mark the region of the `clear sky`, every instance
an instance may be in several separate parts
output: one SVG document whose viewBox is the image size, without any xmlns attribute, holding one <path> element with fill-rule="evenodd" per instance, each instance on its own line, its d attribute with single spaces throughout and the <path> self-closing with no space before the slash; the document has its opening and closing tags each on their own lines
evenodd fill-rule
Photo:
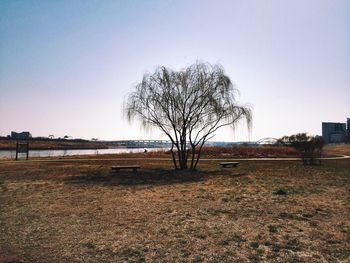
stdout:
<svg viewBox="0 0 350 263">
<path fill-rule="evenodd" d="M 297 0 L 253 1 L 245 0 L 209 1 L 197 0 L 121 1 L 93 0 L 32 1 L 0 0 L 0 135 L 4 136 L 12 131 L 30 131 L 33 136 L 68 135 L 79 138 L 119 139 L 164 138 L 159 131 L 145 132 L 137 124 L 129 125 L 122 113 L 122 105 L 125 98 L 146 72 L 154 70 L 158 64 L 180 69 L 194 63 L 197 59 L 222 65 L 241 93 L 240 101 L 252 104 L 254 116 L 253 129 L 250 136 L 244 127 L 238 128 L 235 134 L 228 130 L 221 131 L 214 140 L 254 140 L 266 137 L 278 137 L 299 132 L 321 134 L 321 121 L 345 122 L 350 115 L 350 0 Z"/>
</svg>

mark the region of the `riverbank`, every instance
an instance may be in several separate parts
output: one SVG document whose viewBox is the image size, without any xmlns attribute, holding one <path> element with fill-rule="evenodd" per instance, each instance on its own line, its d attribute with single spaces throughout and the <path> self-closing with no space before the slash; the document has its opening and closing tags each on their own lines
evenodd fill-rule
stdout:
<svg viewBox="0 0 350 263">
<path fill-rule="evenodd" d="M 51 158 L 55 159 L 60 158 L 92 158 L 90 157 L 109 158 L 115 156 L 135 154 L 140 153 L 144 153 L 145 149 L 143 148 L 112 148 L 108 149 L 84 149 L 62 150 L 29 150 L 29 160 L 44 159 Z M 14 150 L 8 151 L 4 150 L 0 150 L 0 160 L 14 160 L 16 156 L 16 151 Z M 150 153 L 146 156 L 151 156 L 151 154 L 158 154 L 154 152 L 163 152 L 167 150 L 162 148 L 152 148 L 148 149 L 147 153 Z M 19 160 L 26 158 L 26 154 L 24 153 L 18 155 Z M 161 153 L 157 156 L 163 155 Z"/>
<path fill-rule="evenodd" d="M 79 155 L 83 158 L 116 158 L 133 156 L 142 158 L 147 157 L 166 158 L 170 158 L 169 149 L 165 148 L 149 148 L 145 154 L 145 148 L 136 148 L 114 147 L 104 148 L 62 149 L 55 149 L 55 145 L 51 145 L 49 149 L 43 148 L 49 146 L 44 144 L 36 150 L 30 146 L 30 150 L 29 155 L 30 159 L 45 158 L 80 158 Z M 297 152 L 291 147 L 267 145 L 258 146 L 246 145 L 237 145 L 226 147 L 210 146 L 204 147 L 201 154 L 202 158 L 213 159 L 219 158 L 222 159 L 234 159 L 257 158 L 297 158 L 298 156 Z M 350 155 L 350 144 L 341 144 L 337 145 L 327 145 L 324 149 L 323 157 L 333 157 L 341 155 Z M 15 158 L 15 150 L 0 150 L 0 160 L 9 160 Z M 68 144 L 63 144 L 62 147 L 63 148 Z M 77 148 L 79 145 L 75 145 Z"/>
<path fill-rule="evenodd" d="M 16 142 L 28 142 L 31 150 L 62 150 L 85 149 L 107 149 L 112 147 L 116 148 L 117 145 L 110 142 L 89 141 L 83 140 L 75 140 L 55 139 L 49 140 L 51 139 L 38 139 L 22 140 L 6 139 L 2 138 L 0 141 L 0 150 L 16 150 Z"/>
</svg>

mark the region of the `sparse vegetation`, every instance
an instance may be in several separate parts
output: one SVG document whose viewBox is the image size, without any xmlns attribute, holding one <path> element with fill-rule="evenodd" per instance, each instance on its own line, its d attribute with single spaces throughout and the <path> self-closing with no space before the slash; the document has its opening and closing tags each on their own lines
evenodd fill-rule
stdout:
<svg viewBox="0 0 350 263">
<path fill-rule="evenodd" d="M 219 169 L 217 161 L 202 161 L 201 170 L 194 172 L 177 172 L 173 170 L 171 160 L 157 160 L 150 156 L 146 159 L 124 159 L 114 155 L 115 160 L 82 160 L 54 162 L 0 162 L 0 262 L 16 261 L 29 262 L 157 262 L 161 261 L 172 262 L 186 261 L 193 262 L 209 261 L 216 262 L 254 261 L 299 262 L 309 261 L 322 262 L 345 262 L 349 259 L 348 240 L 350 232 L 350 213 L 348 208 L 350 167 L 348 159 L 325 161 L 324 166 L 304 166 L 300 163 L 287 161 L 279 162 L 268 161 L 252 162 L 241 161 L 241 166 L 233 169 Z M 110 165 L 129 164 L 139 163 L 143 169 L 135 174 L 131 172 L 110 173 Z M 283 196 L 273 194 L 278 189 L 284 189 L 287 194 Z"/>
</svg>

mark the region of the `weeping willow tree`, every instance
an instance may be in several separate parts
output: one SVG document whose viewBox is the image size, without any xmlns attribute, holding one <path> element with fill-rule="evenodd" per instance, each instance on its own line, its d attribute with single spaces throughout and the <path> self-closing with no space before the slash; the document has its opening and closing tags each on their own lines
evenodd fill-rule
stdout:
<svg viewBox="0 0 350 263">
<path fill-rule="evenodd" d="M 198 62 L 180 71 L 176 71 L 166 67 L 158 67 L 153 74 L 145 74 L 142 80 L 129 95 L 124 104 L 124 110 L 129 121 L 135 119 L 139 119 L 144 127 L 157 127 L 169 138 L 172 143 L 171 152 L 175 169 L 196 169 L 198 162 L 200 158 L 203 145 L 209 140 L 214 137 L 217 130 L 225 126 L 230 126 L 233 128 L 242 120 L 246 122 L 250 128 L 252 116 L 250 107 L 246 105 L 240 105 L 237 101 L 238 90 L 234 88 L 230 79 L 225 73 L 222 66 Z"/>
</svg>

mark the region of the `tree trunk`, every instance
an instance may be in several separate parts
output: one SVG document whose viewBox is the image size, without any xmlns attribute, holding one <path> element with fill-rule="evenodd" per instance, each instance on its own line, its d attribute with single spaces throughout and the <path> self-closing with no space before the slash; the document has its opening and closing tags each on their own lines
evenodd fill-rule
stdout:
<svg viewBox="0 0 350 263">
<path fill-rule="evenodd" d="M 195 153 L 195 146 L 191 144 L 192 153 L 191 160 L 191 164 L 190 169 L 193 170 L 194 169 L 194 165 Z"/>
<path fill-rule="evenodd" d="M 198 150 L 197 157 L 195 164 L 193 168 L 193 170 L 195 170 L 199 161 L 201 152 L 203 146 L 205 141 L 203 141 L 203 142 L 200 146 Z"/>
<path fill-rule="evenodd" d="M 180 169 L 183 169 L 182 164 L 182 155 L 181 151 L 182 153 L 181 147 L 177 147 L 178 149 L 178 161 Z"/>
<path fill-rule="evenodd" d="M 170 151 L 172 155 L 172 159 L 174 164 L 175 169 L 177 170 L 178 168 L 175 156 L 173 149 L 174 148 L 174 144 L 173 143 Z"/>
<path fill-rule="evenodd" d="M 184 170 L 188 169 L 187 162 L 186 153 L 186 149 L 182 149 L 181 152 L 180 156 L 181 155 L 180 169 L 183 170 Z"/>
<path fill-rule="evenodd" d="M 180 147 L 179 160 L 180 168 L 181 170 L 185 170 L 188 169 L 187 162 L 187 152 L 186 141 L 184 137 L 182 136 L 180 136 Z"/>
</svg>

